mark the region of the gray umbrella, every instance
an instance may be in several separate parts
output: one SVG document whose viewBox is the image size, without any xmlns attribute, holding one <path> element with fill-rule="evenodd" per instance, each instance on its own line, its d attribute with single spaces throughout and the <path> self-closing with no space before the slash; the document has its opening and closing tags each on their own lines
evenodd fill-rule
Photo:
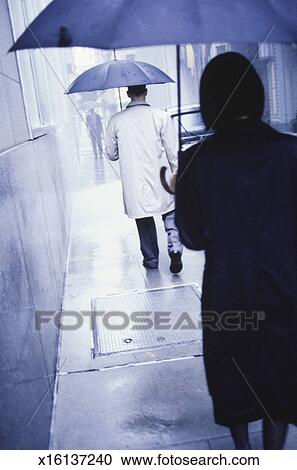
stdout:
<svg viewBox="0 0 297 470">
<path fill-rule="evenodd" d="M 68 94 L 80 92 L 103 90 L 145 84 L 160 84 L 173 82 L 173 80 L 165 73 L 156 67 L 147 63 L 131 60 L 119 60 L 115 59 L 110 61 L 97 65 L 84 72 L 71 84 L 66 93 Z"/>
<path fill-rule="evenodd" d="M 166 44 L 205 43 L 214 42 L 263 42 L 266 38 L 271 42 L 297 42 L 297 0 L 128 0 L 53 0 L 31 24 L 13 46 L 12 50 L 43 47 L 72 46 L 82 46 L 107 49 Z"/>
</svg>

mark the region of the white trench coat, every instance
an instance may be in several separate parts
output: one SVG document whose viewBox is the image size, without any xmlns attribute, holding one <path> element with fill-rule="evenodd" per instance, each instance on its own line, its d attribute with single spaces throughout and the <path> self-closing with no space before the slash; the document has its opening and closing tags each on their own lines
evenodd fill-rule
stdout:
<svg viewBox="0 0 297 470">
<path fill-rule="evenodd" d="M 165 191 L 160 181 L 160 170 L 163 165 L 168 168 L 167 175 L 168 179 L 177 169 L 178 141 L 174 126 L 170 117 L 165 111 L 151 107 L 148 103 L 141 101 L 130 102 L 126 109 L 112 116 L 108 124 L 106 136 L 106 154 L 110 160 L 119 160 L 123 192 L 123 197 L 125 212 L 130 218 L 141 218 L 168 213 L 167 212 L 174 210 L 174 197 Z"/>
</svg>

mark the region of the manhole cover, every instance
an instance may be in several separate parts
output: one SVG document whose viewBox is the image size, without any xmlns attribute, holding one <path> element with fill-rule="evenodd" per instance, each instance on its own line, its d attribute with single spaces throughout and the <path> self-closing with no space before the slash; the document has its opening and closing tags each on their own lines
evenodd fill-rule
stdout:
<svg viewBox="0 0 297 470">
<path fill-rule="evenodd" d="M 188 284 L 166 288 L 150 289 L 145 291 L 94 298 L 92 300 L 92 316 L 94 353 L 95 357 L 127 351 L 161 348 L 183 343 L 196 342 L 201 339 L 200 316 L 200 293 L 196 285 Z"/>
</svg>

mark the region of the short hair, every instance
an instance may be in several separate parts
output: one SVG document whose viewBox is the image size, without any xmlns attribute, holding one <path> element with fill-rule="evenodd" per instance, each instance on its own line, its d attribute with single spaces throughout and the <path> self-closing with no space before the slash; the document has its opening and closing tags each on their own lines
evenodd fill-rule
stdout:
<svg viewBox="0 0 297 470">
<path fill-rule="evenodd" d="M 145 94 L 146 90 L 147 90 L 146 85 L 137 85 L 133 86 L 128 86 L 128 91 L 130 95 L 138 97 L 144 94 Z"/>
<path fill-rule="evenodd" d="M 261 79 L 250 61 L 240 54 L 233 52 L 221 54 L 212 59 L 206 67 L 202 75 L 200 85 L 200 103 L 202 116 L 206 126 L 215 130 L 226 123 L 243 116 L 260 119 L 262 115 L 264 107 L 264 88 Z"/>
</svg>

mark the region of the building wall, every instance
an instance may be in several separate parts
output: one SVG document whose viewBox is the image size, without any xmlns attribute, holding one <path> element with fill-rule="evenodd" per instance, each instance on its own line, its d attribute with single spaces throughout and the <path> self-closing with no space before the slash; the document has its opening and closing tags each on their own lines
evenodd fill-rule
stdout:
<svg viewBox="0 0 297 470">
<path fill-rule="evenodd" d="M 0 314 L 1 318 L 0 341 L 0 449 L 47 449 L 49 441 L 55 378 L 58 338 L 58 331 L 53 322 L 43 325 L 39 332 L 36 328 L 36 311 L 59 310 L 62 302 L 64 277 L 66 264 L 71 211 L 71 202 L 78 162 L 75 131 L 71 106 L 62 95 L 61 84 L 48 72 L 48 82 L 43 85 L 50 94 L 52 123 L 46 122 L 38 129 L 30 127 L 30 102 L 25 106 L 25 91 L 22 86 L 20 73 L 22 62 L 21 54 L 18 63 L 15 54 L 6 54 L 13 41 L 7 0 L 0 0 L 0 197 Z M 62 73 L 63 65 L 58 56 L 51 52 L 51 59 L 58 74 Z"/>
<path fill-rule="evenodd" d="M 292 130 L 291 125 L 292 120 L 296 117 L 297 109 L 297 90 L 296 86 L 297 82 L 297 52 L 295 48 L 279 44 L 275 44 L 272 48 L 271 60 L 274 62 L 275 66 L 274 71 L 277 90 L 276 93 L 276 106 L 277 112 L 273 119 L 272 123 L 281 130 L 290 131 Z"/>
<path fill-rule="evenodd" d="M 0 85 L 1 121 L 0 146 L 0 151 L 12 147 L 17 144 L 22 142 L 29 138 L 29 131 L 26 120 L 22 91 L 20 86 L 18 69 L 15 54 L 8 55 L 7 52 L 11 44 L 12 38 L 12 34 L 7 5 L 5 0 L 0 0 L 0 56 L 1 60 L 0 64 L 1 80 Z"/>
</svg>

